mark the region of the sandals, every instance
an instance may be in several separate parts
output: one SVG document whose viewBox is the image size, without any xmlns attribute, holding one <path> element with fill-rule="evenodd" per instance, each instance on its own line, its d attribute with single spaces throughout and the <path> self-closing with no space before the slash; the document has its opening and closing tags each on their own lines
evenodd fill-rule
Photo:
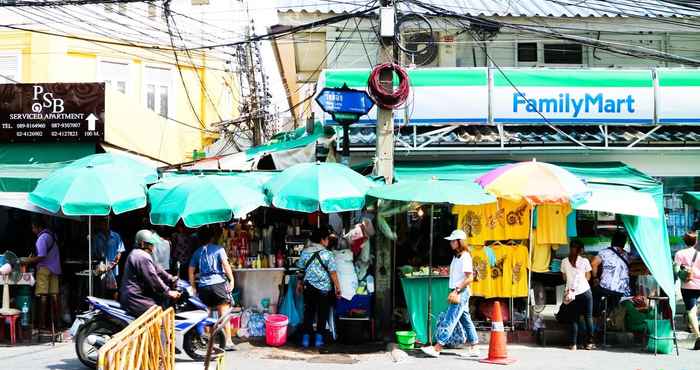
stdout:
<svg viewBox="0 0 700 370">
<path fill-rule="evenodd" d="M 595 344 L 591 343 L 585 346 L 586 351 L 587 350 L 596 350 L 597 348 Z"/>
</svg>

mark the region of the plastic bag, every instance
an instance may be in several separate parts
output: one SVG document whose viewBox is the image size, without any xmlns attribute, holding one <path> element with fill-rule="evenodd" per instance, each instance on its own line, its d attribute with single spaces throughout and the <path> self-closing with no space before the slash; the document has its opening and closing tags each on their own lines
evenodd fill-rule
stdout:
<svg viewBox="0 0 700 370">
<path fill-rule="evenodd" d="M 108 270 L 104 275 L 102 281 L 104 288 L 104 289 L 111 290 L 116 290 L 117 288 L 117 282 L 114 270 Z"/>
<path fill-rule="evenodd" d="M 296 305 L 295 293 L 296 281 L 296 277 L 291 277 L 287 289 L 287 291 L 282 301 L 279 311 L 279 313 L 284 315 L 288 317 L 289 321 L 289 325 L 293 327 L 298 325 L 302 323 L 302 318 Z M 303 311 L 303 304 L 302 309 Z"/>
</svg>

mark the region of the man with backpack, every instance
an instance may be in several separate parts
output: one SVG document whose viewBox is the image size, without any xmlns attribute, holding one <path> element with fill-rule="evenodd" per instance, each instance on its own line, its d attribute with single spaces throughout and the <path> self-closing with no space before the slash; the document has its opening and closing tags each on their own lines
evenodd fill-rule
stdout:
<svg viewBox="0 0 700 370">
<path fill-rule="evenodd" d="M 59 278 L 62 273 L 60 261 L 60 255 L 58 241 L 55 234 L 47 227 L 47 223 L 43 217 L 39 216 L 32 217 L 32 231 L 38 237 L 35 244 L 36 250 L 36 256 L 31 256 L 24 259 L 24 263 L 31 265 L 36 263 L 36 278 L 35 293 L 40 301 L 39 320 L 38 327 L 44 330 L 47 314 L 47 307 L 49 296 L 51 300 L 51 306 L 54 322 L 58 320 L 59 308 Z"/>
<path fill-rule="evenodd" d="M 297 267 L 301 269 L 298 277 L 297 294 L 303 294 L 304 300 L 304 319 L 302 329 L 302 345 L 306 348 L 310 346 L 311 335 L 314 334 L 313 325 L 316 320 L 315 347 L 319 348 L 323 346 L 326 325 L 331 307 L 336 298 L 341 296 L 341 292 L 337 272 L 335 257 L 331 251 L 327 250 L 332 234 L 329 227 L 323 227 L 313 231 L 308 245 L 302 252 L 300 258 L 297 263 Z"/>
</svg>

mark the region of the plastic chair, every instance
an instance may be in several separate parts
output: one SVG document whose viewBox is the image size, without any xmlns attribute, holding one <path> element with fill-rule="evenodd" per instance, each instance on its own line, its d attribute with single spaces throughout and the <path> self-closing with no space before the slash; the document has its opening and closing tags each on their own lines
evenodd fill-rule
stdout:
<svg viewBox="0 0 700 370">
<path fill-rule="evenodd" d="M 10 332 L 10 341 L 11 345 L 16 345 L 16 335 L 18 327 L 16 326 L 17 320 L 21 315 L 17 314 L 15 315 L 0 315 L 1 318 L 4 325 L 0 330 L 0 340 L 4 340 L 4 331 L 5 325 L 9 324 Z"/>
</svg>

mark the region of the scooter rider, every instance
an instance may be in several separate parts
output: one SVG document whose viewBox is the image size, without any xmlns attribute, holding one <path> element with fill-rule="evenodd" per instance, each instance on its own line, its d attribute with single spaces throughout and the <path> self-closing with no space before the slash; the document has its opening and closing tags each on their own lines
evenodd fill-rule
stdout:
<svg viewBox="0 0 700 370">
<path fill-rule="evenodd" d="M 169 288 L 171 284 L 177 281 L 177 277 L 170 275 L 154 263 L 152 256 L 155 246 L 159 241 L 157 236 L 149 230 L 141 230 L 136 234 L 135 241 L 136 246 L 129 255 L 126 262 L 119 297 L 120 304 L 130 315 L 137 317 L 141 315 L 154 305 L 160 304 L 168 297 L 175 300 L 180 297 L 180 293 Z"/>
</svg>

